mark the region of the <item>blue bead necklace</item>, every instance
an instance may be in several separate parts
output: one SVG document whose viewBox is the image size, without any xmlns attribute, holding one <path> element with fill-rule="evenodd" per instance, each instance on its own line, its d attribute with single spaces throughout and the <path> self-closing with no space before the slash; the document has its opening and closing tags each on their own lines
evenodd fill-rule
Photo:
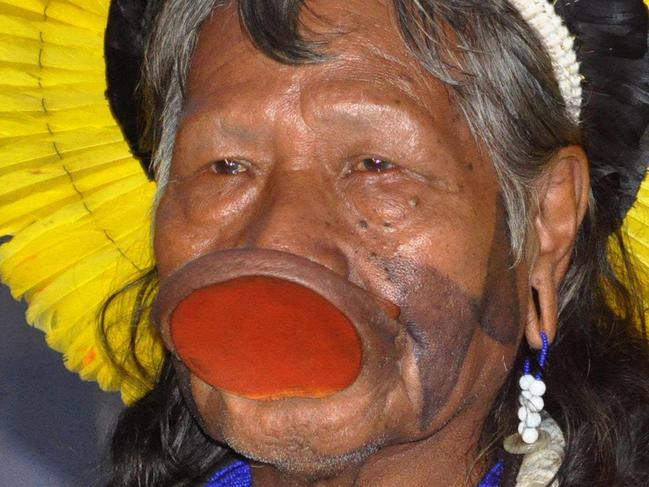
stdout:
<svg viewBox="0 0 649 487">
<path fill-rule="evenodd" d="M 252 487 L 252 474 L 249 464 L 241 460 L 237 460 L 217 472 L 204 487 Z M 504 470 L 504 460 L 499 460 L 485 475 L 477 487 L 499 487 Z"/>
<path fill-rule="evenodd" d="M 237 460 L 218 471 L 216 473 L 208 482 L 204 487 L 252 487 L 252 474 L 249 464 L 241 460 Z"/>
</svg>

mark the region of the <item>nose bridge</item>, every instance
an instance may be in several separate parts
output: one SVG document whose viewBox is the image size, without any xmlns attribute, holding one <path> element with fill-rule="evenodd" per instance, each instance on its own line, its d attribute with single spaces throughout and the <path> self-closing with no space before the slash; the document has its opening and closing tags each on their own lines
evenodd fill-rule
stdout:
<svg viewBox="0 0 649 487">
<path fill-rule="evenodd" d="M 275 171 L 268 181 L 255 216 L 248 226 L 247 243 L 250 247 L 278 250 L 302 256 L 327 267 L 340 275 L 347 276 L 348 270 L 348 263 L 337 238 L 336 212 L 332 198 L 328 197 L 320 174 L 314 174 L 311 169 L 297 169 L 289 170 L 284 169 Z"/>
</svg>

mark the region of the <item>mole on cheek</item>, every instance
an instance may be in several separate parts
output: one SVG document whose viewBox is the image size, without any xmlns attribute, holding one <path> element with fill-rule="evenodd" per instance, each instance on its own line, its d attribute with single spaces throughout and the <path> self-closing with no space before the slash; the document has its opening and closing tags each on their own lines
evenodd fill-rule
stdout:
<svg viewBox="0 0 649 487">
<path fill-rule="evenodd" d="M 369 225 L 368 225 L 367 221 L 362 219 L 357 222 L 358 227 L 362 229 L 367 229 Z"/>
<path fill-rule="evenodd" d="M 386 266 L 384 266 L 383 269 L 385 271 L 386 279 L 389 282 L 393 282 L 392 271 L 391 273 L 390 267 Z"/>
</svg>

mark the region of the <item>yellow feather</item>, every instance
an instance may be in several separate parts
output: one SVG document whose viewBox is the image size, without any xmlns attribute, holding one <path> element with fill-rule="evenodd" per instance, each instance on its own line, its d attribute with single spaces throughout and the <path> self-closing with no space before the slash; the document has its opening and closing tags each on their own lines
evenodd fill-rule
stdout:
<svg viewBox="0 0 649 487">
<path fill-rule="evenodd" d="M 2 0 L 0 3 L 0 9 L 3 5 L 13 7 L 20 10 L 14 10 L 14 15 L 25 15 L 29 12 L 40 14 L 41 18 L 46 4 L 46 0 Z M 25 13 L 19 11 L 25 11 Z"/>
<path fill-rule="evenodd" d="M 52 86 L 56 87 L 86 83 L 91 83 L 95 84 L 104 82 L 104 75 L 103 71 L 74 71 L 56 68 L 42 67 L 31 65 L 4 64 L 0 63 L 0 77 L 3 85 L 18 87 L 48 87 Z M 15 92 L 19 94 L 20 90 Z"/>
<path fill-rule="evenodd" d="M 93 127 L 102 127 L 111 125 L 112 116 L 107 106 L 97 104 L 85 107 L 49 112 L 17 112 L 4 115 L 0 121 L 0 136 L 14 137 L 58 132 L 84 128 L 88 126 Z"/>
<path fill-rule="evenodd" d="M 0 62 L 13 63 L 82 71 L 101 70 L 103 63 L 101 51 L 94 46 L 90 48 L 72 47 L 49 44 L 38 40 L 12 37 L 0 34 Z"/>
<path fill-rule="evenodd" d="M 20 93 L 16 93 L 15 87 L 0 87 L 0 112 L 12 112 L 21 111 L 30 112 L 55 111 L 93 105 L 102 105 L 105 100 L 101 91 L 103 83 L 71 85 L 63 87 L 38 88 L 38 87 L 22 89 Z"/>
<path fill-rule="evenodd" d="M 111 246 L 112 241 L 120 242 L 134 231 L 146 235 L 148 222 L 144 221 L 134 226 L 134 219 L 141 216 L 141 207 L 150 200 L 150 193 L 146 188 L 138 187 L 136 191 L 125 195 L 125 202 L 109 203 L 93 211 L 93 215 L 87 214 L 66 224 L 57 223 L 38 237 L 29 239 L 27 247 L 24 242 L 28 237 L 9 242 L 6 250 L 2 252 L 3 258 L 0 264 L 0 273 L 13 283 L 12 290 L 19 296 L 62 272 L 78 259 L 85 259 L 104 245 Z M 121 246 L 120 251 L 129 257 L 131 248 Z M 136 264 L 143 259 L 137 258 L 133 260 Z M 34 253 L 32 249 L 38 249 L 38 253 Z"/>
<path fill-rule="evenodd" d="M 97 316 L 105 297 L 153 265 L 150 231 L 151 210 L 155 189 L 131 155 L 104 97 L 103 35 L 109 4 L 108 0 L 0 0 L 0 235 L 12 235 L 12 240 L 0 246 L 0 275 L 17 298 L 23 297 L 28 303 L 27 321 L 45 332 L 48 344 L 63 353 L 66 366 L 87 380 L 97 380 L 103 389 L 121 389 L 124 399 L 130 402 L 146 392 L 146 387 L 126 380 L 105 354 L 99 335 Z M 135 371 L 126 356 L 131 309 L 135 301 L 136 289 L 131 289 L 122 295 L 118 306 L 109 309 L 110 343 L 117 347 L 117 359 L 127 370 Z M 162 360 L 163 350 L 157 332 L 146 322 L 137 345 L 138 356 L 154 376 Z"/>
<path fill-rule="evenodd" d="M 44 21 L 40 18 L 36 21 L 25 18 L 21 18 L 5 15 L 0 15 L 0 34 L 22 39 L 30 39 L 38 41 L 44 44 L 49 44 L 63 46 L 73 46 L 88 49 L 101 50 L 103 47 L 103 39 L 100 31 L 94 30 L 90 30 L 73 26 Z"/>
<path fill-rule="evenodd" d="M 0 176 L 14 170 L 32 168 L 37 169 L 45 159 L 55 157 L 60 160 L 59 155 L 68 158 L 72 155 L 83 156 L 84 152 L 109 144 L 118 143 L 123 149 L 124 153 L 129 152 L 124 142 L 120 131 L 117 127 L 85 127 L 82 131 L 76 130 L 53 134 L 40 134 L 11 138 L 0 138 L 0 150 L 3 156 L 0 160 Z"/>
</svg>

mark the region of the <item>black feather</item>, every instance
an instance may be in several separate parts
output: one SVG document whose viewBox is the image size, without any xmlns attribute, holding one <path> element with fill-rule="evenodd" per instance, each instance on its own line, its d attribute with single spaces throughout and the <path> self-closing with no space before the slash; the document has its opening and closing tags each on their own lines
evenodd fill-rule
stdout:
<svg viewBox="0 0 649 487">
<path fill-rule="evenodd" d="M 119 123 L 132 152 L 140 161 L 147 174 L 152 178 L 150 167 L 151 154 L 139 146 L 143 128 L 139 111 L 141 105 L 137 90 L 146 39 L 158 0 L 112 0 L 110 7 L 104 46 L 106 62 L 107 96 L 114 116 Z"/>
<path fill-rule="evenodd" d="M 581 74 L 585 77 L 582 117 L 585 132 L 584 147 L 590 159 L 593 191 L 598 206 L 613 217 L 613 230 L 619 225 L 635 200 L 649 160 L 649 63 L 647 27 L 649 22 L 647 8 L 642 0 L 564 0 L 557 2 L 556 9 L 564 19 L 570 31 L 575 35 Z"/>
</svg>

